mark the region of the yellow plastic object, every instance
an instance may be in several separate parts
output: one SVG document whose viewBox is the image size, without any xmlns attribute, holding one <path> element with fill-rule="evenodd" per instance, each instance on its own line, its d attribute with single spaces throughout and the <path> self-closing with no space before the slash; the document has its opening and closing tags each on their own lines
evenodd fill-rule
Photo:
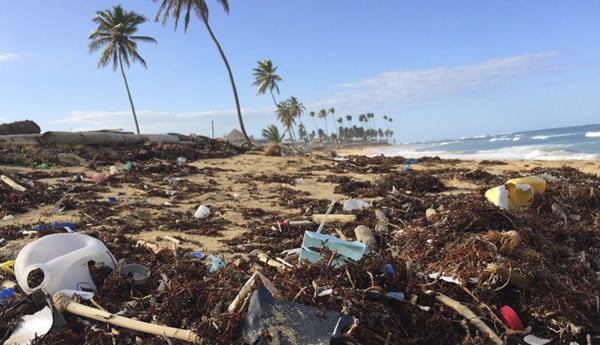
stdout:
<svg viewBox="0 0 600 345">
<path fill-rule="evenodd" d="M 540 193 L 545 191 L 546 185 L 546 181 L 540 178 L 532 176 L 507 180 L 505 185 L 495 187 L 486 191 L 485 196 L 487 199 L 495 205 L 504 209 L 512 209 L 529 204 L 531 201 L 535 192 Z"/>
<path fill-rule="evenodd" d="M 15 262 L 15 260 L 8 260 L 10 261 L 6 261 L 1 264 L 0 265 L 0 269 L 13 275 L 14 275 L 13 267 Z"/>
<path fill-rule="evenodd" d="M 541 193 L 545 191 L 546 187 L 546 182 L 544 179 L 537 177 L 533 176 L 530 176 L 526 177 L 510 179 L 506 182 L 506 183 L 530 185 L 536 193 Z"/>
</svg>

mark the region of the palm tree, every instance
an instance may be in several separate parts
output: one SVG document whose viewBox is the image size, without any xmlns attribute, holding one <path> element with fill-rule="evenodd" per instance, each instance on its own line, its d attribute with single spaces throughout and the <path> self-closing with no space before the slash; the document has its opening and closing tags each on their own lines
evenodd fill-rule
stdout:
<svg viewBox="0 0 600 345">
<path fill-rule="evenodd" d="M 233 93 L 236 105 L 237 114 L 241 131 L 247 143 L 251 145 L 251 141 L 246 132 L 244 125 L 237 91 L 233 75 L 230 66 L 223 50 L 220 44 L 216 38 L 209 24 L 209 10 L 205 0 L 153 0 L 160 1 L 160 5 L 154 21 L 158 21 L 162 12 L 163 16 L 163 25 L 166 24 L 168 18 L 173 17 L 175 30 L 177 26 L 181 14 L 181 10 L 184 9 L 184 32 L 186 32 L 189 24 L 192 9 L 204 24 L 210 36 L 217 48 L 227 70 Z M 228 14 L 229 10 L 228 0 L 217 0 L 223 7 L 224 11 Z"/>
<path fill-rule="evenodd" d="M 325 109 L 321 109 L 318 114 L 318 117 L 325 120 L 325 128 L 327 136 L 329 136 L 327 121 L 327 114 L 328 114 L 326 110 Z"/>
<path fill-rule="evenodd" d="M 279 143 L 283 139 L 284 135 L 279 133 L 279 130 L 277 126 L 273 124 L 271 124 L 266 128 L 262 130 L 262 135 L 263 137 L 271 142 L 274 142 Z"/>
<path fill-rule="evenodd" d="M 298 119 L 301 125 L 303 125 L 301 118 L 301 117 L 305 110 L 306 109 L 303 103 L 299 102 L 297 98 L 293 96 L 288 99 L 288 105 L 292 114 L 293 117 Z"/>
<path fill-rule="evenodd" d="M 318 128 L 318 127 L 315 120 L 315 115 L 316 115 L 314 111 L 310 111 L 312 112 L 309 112 L 309 116 L 313 119 L 313 122 L 315 130 L 319 129 Z"/>
<path fill-rule="evenodd" d="M 295 145 L 295 140 L 294 135 L 292 131 L 292 128 L 295 123 L 295 116 L 294 111 L 291 107 L 289 100 L 285 100 L 278 103 L 276 113 L 277 119 L 282 123 L 286 130 L 289 134 L 292 141 Z"/>
<path fill-rule="evenodd" d="M 147 19 L 133 11 L 129 12 L 125 10 L 119 5 L 115 5 L 112 9 L 108 9 L 104 11 L 97 11 L 95 17 L 91 19 L 98 27 L 87 36 L 90 40 L 88 49 L 91 54 L 104 46 L 97 68 L 106 67 L 112 60 L 112 66 L 115 71 L 119 65 L 130 103 L 137 133 L 140 134 L 139 126 L 134 105 L 128 83 L 123 66 L 123 60 L 129 68 L 130 61 L 137 61 L 147 68 L 145 60 L 141 57 L 137 51 L 137 41 L 152 43 L 157 43 L 154 38 L 147 36 L 139 36 L 135 35 L 138 29 L 138 25 L 144 23 Z"/>
<path fill-rule="evenodd" d="M 279 96 L 279 88 L 277 82 L 283 80 L 280 76 L 275 73 L 278 67 L 274 66 L 273 65 L 271 60 L 268 58 L 262 61 L 258 61 L 258 67 L 254 68 L 253 74 L 255 78 L 253 85 L 257 86 L 258 88 L 256 92 L 257 95 L 265 93 L 267 89 L 268 89 L 273 99 L 274 104 L 277 105 L 277 102 L 274 96 L 273 90 L 276 90 Z"/>
<path fill-rule="evenodd" d="M 333 121 L 334 127 L 333 127 L 335 130 L 336 125 L 335 124 L 336 120 L 334 115 L 335 113 L 335 109 L 332 107 L 327 110 L 328 113 L 331 114 L 331 117 Z M 336 131 L 332 131 L 334 132 Z"/>
</svg>

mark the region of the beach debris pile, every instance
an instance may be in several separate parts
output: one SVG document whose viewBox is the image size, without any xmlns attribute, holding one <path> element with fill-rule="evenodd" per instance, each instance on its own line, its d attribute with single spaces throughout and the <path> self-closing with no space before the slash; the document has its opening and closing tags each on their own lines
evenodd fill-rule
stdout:
<svg viewBox="0 0 600 345">
<path fill-rule="evenodd" d="M 0 303 L 0 331 L 5 339 L 25 337 L 32 344 L 295 344 L 312 343 L 363 344 L 592 344 L 600 342 L 600 178 L 569 168 L 538 168 L 499 177 L 485 172 L 487 164 L 472 170 L 434 168 L 444 160 L 428 159 L 413 161 L 408 172 L 403 157 L 349 157 L 345 161 L 319 157 L 297 177 L 265 173 L 254 182 L 251 176 L 240 174 L 237 183 L 246 185 L 250 194 L 261 188 L 271 191 L 269 200 L 283 212 L 245 207 L 231 190 L 223 194 L 216 175 L 229 172 L 221 168 L 199 168 L 191 163 L 200 156 L 171 148 L 149 149 L 151 159 L 128 158 L 109 162 L 119 170 L 102 165 L 104 180 L 89 173 L 43 169 L 2 171 L 8 179 L 0 183 L 1 217 L 13 216 L 0 226 L 0 267 L 5 283 L 16 280 Z M 223 204 L 197 203 L 195 197 L 205 193 L 224 199 L 243 216 L 247 231 L 223 240 L 227 245 L 219 254 L 194 250 L 191 235 L 219 238 L 233 222 Z M 526 183 L 509 179 L 526 178 L 529 183 L 544 181 L 545 189 L 529 184 L 534 191 L 520 207 L 498 207 L 485 192 L 504 182 L 518 186 Z M 42 205 L 52 205 L 52 215 L 77 214 L 79 221 L 29 224 L 14 222 Z M 334 200 L 313 199 L 299 187 L 309 178 L 333 183 L 338 194 Z M 118 193 L 125 185 L 162 202 L 124 202 Z M 445 183 L 449 175 L 481 187 L 470 191 L 457 191 Z M 134 237 L 159 227 L 175 234 L 149 240 Z M 35 251 L 44 254 L 31 262 L 23 260 L 36 244 L 58 240 Z M 76 278 L 68 262 L 87 273 Z M 153 156 L 155 151 L 173 152 L 161 159 Z M 193 182 L 191 176 L 203 174 L 203 182 Z M 178 205 L 188 207 L 186 213 L 174 207 Z M 116 195 L 114 202 L 105 196 Z"/>
</svg>

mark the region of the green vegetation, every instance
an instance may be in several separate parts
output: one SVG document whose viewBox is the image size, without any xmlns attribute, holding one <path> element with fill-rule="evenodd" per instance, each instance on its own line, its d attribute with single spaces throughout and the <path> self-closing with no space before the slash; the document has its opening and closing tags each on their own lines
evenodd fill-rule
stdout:
<svg viewBox="0 0 600 345">
<path fill-rule="evenodd" d="M 264 138 L 271 142 L 280 143 L 284 136 L 284 134 L 280 134 L 279 130 L 277 126 L 273 124 L 271 124 L 266 128 L 262 130 L 262 134 L 263 138 Z"/>
<path fill-rule="evenodd" d="M 157 43 L 154 38 L 146 36 L 137 36 L 138 25 L 144 23 L 147 19 L 143 16 L 132 11 L 130 12 L 124 10 L 119 4 L 111 8 L 104 11 L 98 11 L 92 21 L 97 24 L 97 28 L 89 34 L 90 43 L 88 48 L 90 53 L 95 51 L 104 47 L 97 67 L 106 67 L 112 60 L 112 66 L 115 71 L 119 65 L 121 71 L 130 103 L 136 128 L 137 134 L 141 134 L 133 101 L 123 66 L 123 60 L 128 67 L 130 64 L 130 60 L 134 62 L 139 62 L 145 67 L 147 67 L 145 60 L 141 57 L 137 51 L 137 41 L 152 43 Z"/>
<path fill-rule="evenodd" d="M 273 99 L 274 104 L 277 105 L 277 102 L 273 93 L 273 90 L 276 90 L 279 96 L 279 88 L 276 82 L 282 81 L 282 78 L 276 74 L 277 67 L 273 65 L 271 59 L 266 59 L 262 61 L 258 61 L 258 67 L 254 69 L 254 73 L 255 81 L 252 85 L 258 86 L 256 93 L 257 95 L 266 93 L 264 92 L 268 89 Z"/>
</svg>

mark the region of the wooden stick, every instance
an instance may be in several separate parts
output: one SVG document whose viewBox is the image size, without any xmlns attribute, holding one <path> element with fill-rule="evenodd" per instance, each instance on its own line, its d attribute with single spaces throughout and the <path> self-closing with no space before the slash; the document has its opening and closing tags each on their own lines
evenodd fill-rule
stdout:
<svg viewBox="0 0 600 345">
<path fill-rule="evenodd" d="M 139 240 L 136 242 L 136 246 L 142 246 L 150 250 L 154 253 L 157 254 L 161 249 L 162 248 L 158 245 L 154 243 L 143 240 Z"/>
<path fill-rule="evenodd" d="M 356 215 L 350 214 L 329 214 L 326 219 L 329 223 L 350 223 L 356 221 Z M 312 216 L 312 220 L 317 223 L 321 223 L 325 218 L 325 214 L 315 214 L 313 215 Z"/>
<path fill-rule="evenodd" d="M 482 332 L 486 334 L 495 344 L 499 345 L 503 345 L 504 343 L 500 337 L 486 324 L 474 313 L 466 306 L 455 300 L 445 295 L 440 293 L 436 293 L 436 300 L 447 306 L 451 308 L 470 322 Z"/>
<path fill-rule="evenodd" d="M 270 266 L 275 267 L 279 269 L 285 269 L 289 268 L 285 265 L 268 257 L 264 252 L 258 252 L 257 255 L 258 260 Z"/>
<path fill-rule="evenodd" d="M 94 308 L 83 305 L 72 300 L 65 294 L 61 292 L 56 292 L 52 298 L 54 306 L 61 312 L 67 311 L 74 314 L 91 319 L 108 323 L 112 325 L 118 326 L 145 333 L 177 339 L 196 344 L 201 344 L 202 340 L 197 334 L 189 330 L 185 330 L 176 328 L 153 324 L 127 318 Z"/>
<path fill-rule="evenodd" d="M 20 185 L 7 176 L 3 175 L 1 175 L 0 178 L 2 181 L 11 187 L 15 190 L 22 192 L 26 191 L 26 188 Z"/>
<path fill-rule="evenodd" d="M 337 200 L 337 198 L 333 198 L 333 199 L 327 210 L 325 214 L 321 220 L 320 224 L 316 232 L 319 233 L 321 232 L 323 227 L 324 227 L 327 217 L 332 210 Z"/>
<path fill-rule="evenodd" d="M 257 272 L 256 272 L 252 274 L 252 275 L 241 288 L 239 293 L 238 294 L 229 306 L 227 311 L 232 313 L 235 312 L 240 302 L 244 300 L 247 295 L 252 291 L 252 288 L 256 280 Z"/>
</svg>

